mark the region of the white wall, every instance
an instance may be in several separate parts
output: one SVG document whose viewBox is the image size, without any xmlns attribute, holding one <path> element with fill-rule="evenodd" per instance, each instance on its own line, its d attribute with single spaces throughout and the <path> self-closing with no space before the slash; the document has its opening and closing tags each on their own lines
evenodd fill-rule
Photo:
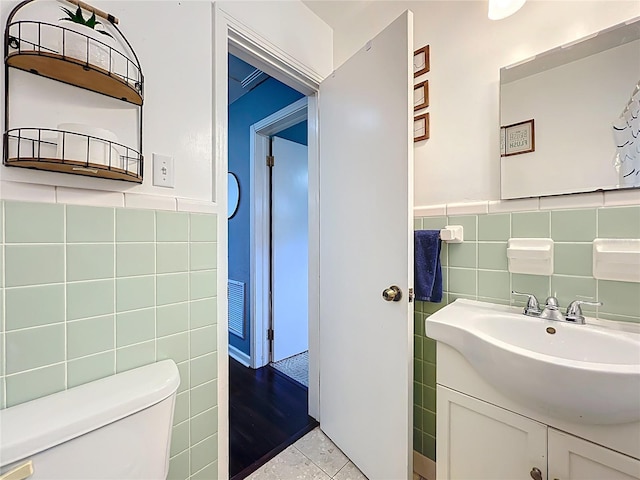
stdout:
<svg viewBox="0 0 640 480">
<path fill-rule="evenodd" d="M 268 44 L 302 72 L 318 82 L 325 78 L 332 72 L 333 62 L 332 50 L 333 44 L 333 33 L 331 28 L 321 20 L 306 6 L 301 1 L 281 0 L 227 0 L 216 2 L 220 9 L 235 21 L 251 28 L 253 32 L 263 38 Z"/>
<path fill-rule="evenodd" d="M 145 160 L 144 181 L 142 185 L 15 168 L 0 167 L 0 179 L 5 187 L 8 182 L 21 182 L 192 199 L 211 202 L 213 193 L 212 148 L 212 41 L 211 1 L 104 1 L 96 0 L 92 4 L 120 18 L 120 27 L 138 55 L 145 78 L 143 149 Z M 127 104 L 117 105 L 110 99 L 62 84 L 12 70 L 11 84 L 20 80 L 21 88 L 16 89 L 15 105 L 22 101 L 27 107 L 31 125 L 18 125 L 11 121 L 12 126 L 55 126 L 62 119 L 85 122 L 117 132 L 119 137 L 129 142 L 136 132 L 133 125 L 125 132 L 117 120 L 123 118 L 129 125 L 132 110 L 125 112 L 123 117 L 118 110 L 130 108 Z M 175 189 L 152 186 L 152 153 L 174 156 L 175 165 Z M 2 1 L 0 11 L 3 28 L 9 13 L 18 1 Z M 59 2 L 37 2 L 30 7 L 59 7 Z M 25 81 L 35 86 L 36 96 L 29 101 Z M 23 121 L 24 115 L 16 115 L 16 121 Z"/>
<path fill-rule="evenodd" d="M 414 47 L 431 44 L 431 71 L 425 76 L 430 82 L 431 139 L 415 145 L 415 205 L 429 205 L 480 200 L 494 200 L 499 198 L 499 68 L 639 15 L 640 1 L 528 1 L 521 10 L 511 17 L 500 21 L 487 20 L 487 1 L 461 1 L 447 0 L 414 2 L 402 1 L 357 2 L 353 8 L 345 10 L 345 15 L 334 25 L 334 62 L 337 67 L 408 7 L 414 12 Z"/>
</svg>

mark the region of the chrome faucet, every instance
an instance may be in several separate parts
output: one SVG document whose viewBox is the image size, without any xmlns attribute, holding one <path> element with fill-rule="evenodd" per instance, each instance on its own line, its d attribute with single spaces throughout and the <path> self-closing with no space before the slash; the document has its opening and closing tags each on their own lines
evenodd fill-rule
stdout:
<svg viewBox="0 0 640 480">
<path fill-rule="evenodd" d="M 529 316 L 535 316 L 535 317 L 539 316 L 541 312 L 537 298 L 532 294 L 525 293 L 521 293 L 514 291 L 510 292 L 515 295 L 523 296 L 527 296 L 528 298 L 527 304 L 524 309 L 523 314 Z"/>
<path fill-rule="evenodd" d="M 600 306 L 604 304 L 598 301 L 596 302 L 583 301 L 579 300 L 573 300 L 569 305 L 566 310 L 565 321 L 572 322 L 579 324 L 585 324 L 585 318 L 582 314 L 581 305 Z"/>
<path fill-rule="evenodd" d="M 539 318 L 543 319 L 559 321 L 565 321 L 565 317 L 562 315 L 558 309 L 558 303 L 557 298 L 551 296 L 546 299 L 546 304 L 539 316 Z"/>
<path fill-rule="evenodd" d="M 585 324 L 585 318 L 582 314 L 581 305 L 603 306 L 602 302 L 591 302 L 579 300 L 572 301 L 566 309 L 566 313 L 562 315 L 559 310 L 558 301 L 556 297 L 551 296 L 546 299 L 544 308 L 541 311 L 540 305 L 535 295 L 531 294 L 512 291 L 512 295 L 528 296 L 527 304 L 524 309 L 523 314 L 528 316 L 537 317 L 543 319 L 557 321 L 562 321 L 579 324 Z"/>
</svg>

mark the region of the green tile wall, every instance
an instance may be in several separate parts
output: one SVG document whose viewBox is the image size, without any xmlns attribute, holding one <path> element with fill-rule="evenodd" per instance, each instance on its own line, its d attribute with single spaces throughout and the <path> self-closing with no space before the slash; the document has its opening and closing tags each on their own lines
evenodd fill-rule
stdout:
<svg viewBox="0 0 640 480">
<path fill-rule="evenodd" d="M 424 334 L 425 318 L 457 298 L 468 298 L 502 304 L 522 305 L 521 299 L 514 300 L 510 293 L 512 289 L 535 294 L 542 301 L 550 294 L 556 295 L 562 307 L 577 298 L 597 298 L 605 304 L 600 308 L 584 308 L 588 316 L 621 321 L 640 322 L 640 284 L 597 280 L 592 277 L 592 241 L 596 238 L 640 238 L 640 206 L 629 206 L 474 215 L 414 218 L 414 228 L 439 229 L 448 224 L 464 224 L 464 244 L 443 244 L 442 261 L 444 292 L 443 303 L 415 302 L 414 356 L 414 450 L 435 461 L 436 428 L 435 393 L 436 344 Z M 508 239 L 518 237 L 551 237 L 555 242 L 554 276 L 510 274 L 507 267 L 506 247 Z"/>
<path fill-rule="evenodd" d="M 5 201 L 0 203 L 0 369 L 0 408 L 8 407 L 166 358 L 171 358 L 177 363 L 181 378 L 174 419 L 169 480 L 217 479 L 218 408 L 217 403 L 218 335 L 216 313 L 217 238 L 216 217 L 212 215 Z"/>
</svg>

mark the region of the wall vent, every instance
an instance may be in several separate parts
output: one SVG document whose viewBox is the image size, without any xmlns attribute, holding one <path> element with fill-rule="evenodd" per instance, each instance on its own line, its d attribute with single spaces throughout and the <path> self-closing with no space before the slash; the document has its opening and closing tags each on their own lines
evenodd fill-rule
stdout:
<svg viewBox="0 0 640 480">
<path fill-rule="evenodd" d="M 228 280 L 228 328 L 231 333 L 243 339 L 245 338 L 245 283 L 233 280 Z"/>
</svg>

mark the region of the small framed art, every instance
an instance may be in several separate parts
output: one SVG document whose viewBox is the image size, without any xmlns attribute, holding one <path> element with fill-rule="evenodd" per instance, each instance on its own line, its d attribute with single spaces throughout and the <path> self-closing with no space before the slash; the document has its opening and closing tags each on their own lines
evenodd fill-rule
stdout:
<svg viewBox="0 0 640 480">
<path fill-rule="evenodd" d="M 419 83 L 414 86 L 414 112 L 429 106 L 429 84 L 428 80 Z"/>
<path fill-rule="evenodd" d="M 427 45 L 419 49 L 414 52 L 413 62 L 414 72 L 414 78 L 419 76 L 430 71 L 430 47 L 431 46 Z"/>
<path fill-rule="evenodd" d="M 429 113 L 425 113 L 414 117 L 414 142 L 418 142 L 429 138 Z"/>
<path fill-rule="evenodd" d="M 534 120 L 531 119 L 526 121 L 502 127 L 500 128 L 504 130 L 504 149 L 502 155 L 504 156 L 508 156 L 532 152 L 535 152 L 535 137 Z"/>
</svg>

